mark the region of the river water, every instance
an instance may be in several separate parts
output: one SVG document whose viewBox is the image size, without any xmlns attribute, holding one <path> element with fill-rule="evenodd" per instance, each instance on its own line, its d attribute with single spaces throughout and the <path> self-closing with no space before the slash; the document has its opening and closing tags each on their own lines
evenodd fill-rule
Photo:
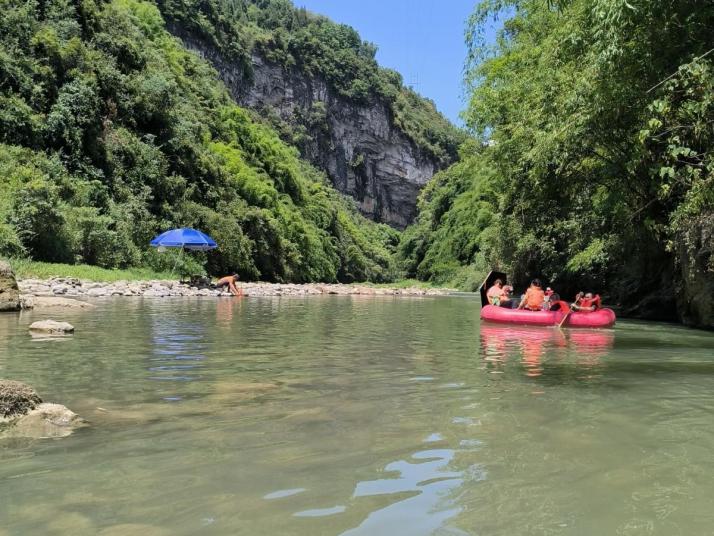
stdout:
<svg viewBox="0 0 714 536">
<path fill-rule="evenodd" d="M 102 301 L 94 312 L 26 313 L 0 316 L 0 376 L 32 384 L 47 401 L 62 402 L 92 423 L 63 439 L 0 439 L 0 535 L 318 535 L 702 535 L 714 532 L 714 334 L 664 324 L 621 322 L 611 331 L 479 326 L 477 299 L 461 297 L 390 298 L 346 297 L 145 300 L 119 299 Z M 73 322 L 77 334 L 61 340 L 33 340 L 27 333 L 29 322 L 46 317 Z"/>
</svg>

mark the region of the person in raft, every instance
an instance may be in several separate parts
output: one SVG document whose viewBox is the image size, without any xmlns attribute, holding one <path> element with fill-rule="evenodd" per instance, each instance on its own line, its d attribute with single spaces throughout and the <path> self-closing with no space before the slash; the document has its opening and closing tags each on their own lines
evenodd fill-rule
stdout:
<svg viewBox="0 0 714 536">
<path fill-rule="evenodd" d="M 487 299 L 491 305 L 512 308 L 512 301 L 510 298 L 510 293 L 513 288 L 507 285 L 505 287 L 501 279 L 496 279 L 487 292 Z"/>
<path fill-rule="evenodd" d="M 550 295 L 549 304 L 549 311 L 561 311 L 565 313 L 570 312 L 569 304 L 565 301 L 561 300 L 559 293 L 554 292 Z"/>
<path fill-rule="evenodd" d="M 491 287 L 487 290 L 487 297 L 490 304 L 495 305 L 500 305 L 501 299 L 506 297 L 506 292 L 503 286 L 503 283 L 501 279 L 496 279 Z"/>
<path fill-rule="evenodd" d="M 571 306 L 572 311 L 585 312 L 592 312 L 598 310 L 601 306 L 601 299 L 599 295 L 593 296 L 592 292 L 584 293 L 582 291 L 577 294 L 575 301 Z"/>
<path fill-rule="evenodd" d="M 519 305 L 518 309 L 527 309 L 533 311 L 538 311 L 542 310 L 545 299 L 545 294 L 543 290 L 539 279 L 535 279 L 531 282 L 531 286 L 527 289 L 525 294 Z"/>
<path fill-rule="evenodd" d="M 236 273 L 232 275 L 226 276 L 219 279 L 216 284 L 216 287 L 220 289 L 226 286 L 230 292 L 235 296 L 242 296 L 242 289 L 238 289 L 235 284 L 238 281 L 239 277 Z"/>
</svg>

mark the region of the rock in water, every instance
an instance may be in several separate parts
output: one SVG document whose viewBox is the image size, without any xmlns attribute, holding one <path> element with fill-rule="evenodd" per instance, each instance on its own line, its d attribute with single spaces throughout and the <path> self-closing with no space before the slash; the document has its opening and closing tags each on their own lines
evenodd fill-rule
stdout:
<svg viewBox="0 0 714 536">
<path fill-rule="evenodd" d="M 0 419 L 5 419 L 14 417 L 19 415 L 23 415 L 36 408 L 38 404 L 42 404 L 42 400 L 34 389 L 23 383 L 11 380 L 0 380 Z"/>
<path fill-rule="evenodd" d="M 11 427 L 5 431 L 5 437 L 49 438 L 70 436 L 74 429 L 84 425 L 85 421 L 76 414 L 61 404 L 47 403 L 42 403 L 25 415 L 21 416 L 13 422 Z"/>
<path fill-rule="evenodd" d="M 86 424 L 79 416 L 61 404 L 44 403 L 35 390 L 26 384 L 17 381 L 7 380 L 0 380 L 0 438 L 15 437 L 41 438 L 62 437 L 69 435 L 75 429 Z"/>
<path fill-rule="evenodd" d="M 29 328 L 31 332 L 36 332 L 52 334 L 65 334 L 74 332 L 74 326 L 66 322 L 59 322 L 52 320 L 44 320 L 42 321 L 37 321 L 31 324 Z"/>
<path fill-rule="evenodd" d="M 0 311 L 15 311 L 20 310 L 20 296 L 18 287 L 15 276 L 9 263 L 0 260 Z"/>
</svg>

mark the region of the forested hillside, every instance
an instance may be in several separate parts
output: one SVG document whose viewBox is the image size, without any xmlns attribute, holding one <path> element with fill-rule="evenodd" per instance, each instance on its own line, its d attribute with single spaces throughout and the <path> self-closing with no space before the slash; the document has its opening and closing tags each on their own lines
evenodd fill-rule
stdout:
<svg viewBox="0 0 714 536">
<path fill-rule="evenodd" d="M 444 164 L 454 161 L 463 135 L 437 111 L 433 103 L 421 97 L 409 88 L 403 86 L 401 74 L 393 70 L 380 67 L 375 58 L 377 45 L 362 40 L 352 27 L 334 22 L 325 17 L 297 7 L 289 0 L 157 0 L 161 10 L 169 20 L 179 24 L 185 30 L 193 31 L 224 52 L 227 58 L 239 65 L 250 79 L 254 68 L 251 56 L 255 51 L 268 60 L 279 64 L 286 68 L 297 66 L 306 74 L 324 77 L 339 94 L 356 103 L 366 104 L 377 98 L 384 98 L 390 104 L 396 126 L 401 129 L 420 147 Z M 304 131 L 290 132 L 295 142 L 299 144 Z"/>
<path fill-rule="evenodd" d="M 605 293 L 608 302 L 621 305 L 624 313 L 653 318 L 679 318 L 691 324 L 714 327 L 714 51 L 714 3 L 694 1 L 485 0 L 478 5 L 469 23 L 471 62 L 467 74 L 471 97 L 466 120 L 481 142 L 462 149 L 464 160 L 438 175 L 421 196 L 419 222 L 405 233 L 399 253 L 409 273 L 437 281 L 476 282 L 492 266 L 509 271 L 521 285 L 531 276 L 541 276 L 566 293 L 585 287 Z M 507 20 L 495 47 L 486 47 L 482 40 L 487 23 L 499 15 Z"/>
<path fill-rule="evenodd" d="M 158 4 L 168 22 L 168 29 L 183 40 L 185 45 L 210 61 L 238 103 L 255 111 L 279 132 L 283 140 L 297 147 L 303 157 L 327 173 L 336 189 L 354 198 L 360 211 L 372 219 L 403 229 L 414 220 L 418 193 L 435 173 L 455 161 L 458 147 L 465 136 L 438 112 L 433 104 L 402 85 L 402 78 L 396 71 L 380 68 L 375 59 L 376 46 L 362 40 L 354 29 L 296 7 L 288 0 L 160 0 Z"/>
<path fill-rule="evenodd" d="M 166 32 L 164 19 L 155 4 L 140 0 L 7 0 L 0 14 L 0 256 L 28 256 L 38 260 L 88 263 L 106 267 L 145 265 L 161 268 L 174 261 L 147 248 L 148 240 L 157 232 L 175 226 L 194 226 L 208 232 L 220 243 L 220 250 L 205 257 L 191 255 L 214 273 L 236 270 L 244 277 L 286 281 L 383 280 L 393 277 L 391 250 L 399 237 L 394 231 L 359 217 L 349 201 L 333 190 L 323 174 L 299 159 L 297 151 L 281 141 L 274 130 L 255 121 L 245 110 L 237 106 L 208 63 L 185 50 L 180 41 Z M 245 53 L 242 43 L 227 44 L 238 58 Z M 196 23 L 206 20 L 196 12 Z"/>
</svg>

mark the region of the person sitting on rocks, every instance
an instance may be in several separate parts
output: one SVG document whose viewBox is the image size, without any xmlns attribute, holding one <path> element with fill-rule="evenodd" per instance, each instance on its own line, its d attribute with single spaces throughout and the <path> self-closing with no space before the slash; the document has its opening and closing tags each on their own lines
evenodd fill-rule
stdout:
<svg viewBox="0 0 714 536">
<path fill-rule="evenodd" d="M 227 287 L 230 292 L 235 296 L 242 296 L 242 289 L 237 288 L 235 284 L 239 278 L 238 274 L 233 273 L 235 274 L 226 276 L 219 279 L 216 284 L 216 287 L 220 289 Z"/>
</svg>

